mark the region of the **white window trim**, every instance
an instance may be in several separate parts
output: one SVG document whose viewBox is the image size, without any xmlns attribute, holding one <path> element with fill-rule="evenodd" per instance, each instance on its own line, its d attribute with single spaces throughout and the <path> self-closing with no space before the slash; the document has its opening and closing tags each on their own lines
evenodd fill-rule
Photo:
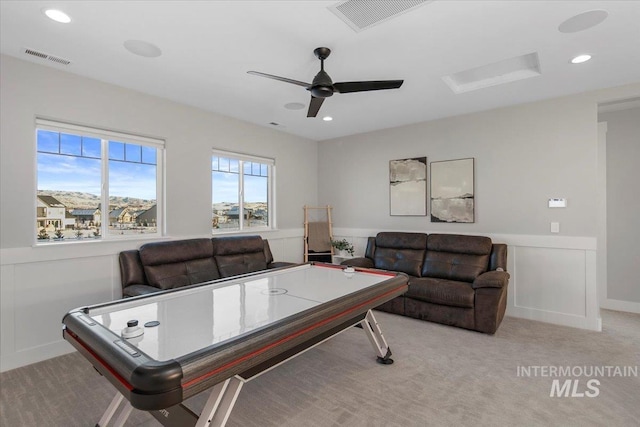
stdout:
<svg viewBox="0 0 640 427">
<path fill-rule="evenodd" d="M 60 132 L 71 132 L 75 134 L 80 133 L 84 136 L 88 136 L 103 139 L 107 139 L 119 141 L 123 140 L 134 143 L 145 145 L 150 145 L 163 148 L 165 147 L 165 141 L 161 139 L 141 136 L 132 134 L 101 129 L 88 126 L 84 126 L 60 122 L 40 118 L 36 118 L 35 124 L 38 129 Z"/>
<path fill-rule="evenodd" d="M 160 175 L 156 180 L 156 191 L 157 233 L 144 235 L 145 239 L 162 237 L 166 234 L 164 194 L 166 176 L 165 153 L 165 141 L 160 139 L 113 131 L 87 126 L 73 124 L 35 117 L 35 140 L 36 144 L 35 153 L 37 159 L 37 130 L 45 130 L 64 133 L 78 134 L 101 140 L 101 206 L 107 206 L 107 217 L 100 222 L 101 241 L 115 241 L 141 239 L 139 235 L 111 235 L 108 231 L 108 208 L 109 204 L 108 183 L 108 145 L 104 141 L 115 141 L 153 147 L 157 148 L 156 163 L 156 173 Z M 52 243 L 38 241 L 37 235 L 34 235 L 34 246 L 50 246 Z M 55 246 L 63 244 L 87 242 L 86 241 L 70 241 L 56 243 Z M 36 177 L 35 181 L 37 186 L 38 171 L 36 159 L 35 171 Z M 34 209 L 33 224 L 37 223 L 36 209 Z M 36 186 L 34 193 L 36 196 L 38 191 Z"/>
<path fill-rule="evenodd" d="M 267 184 L 268 221 L 269 226 L 263 227 L 255 227 L 243 228 L 244 221 L 239 221 L 240 229 L 215 231 L 212 227 L 212 234 L 217 235 L 226 234 L 251 233 L 277 230 L 276 217 L 276 196 L 275 192 L 276 172 L 276 163 L 275 159 L 248 154 L 222 150 L 213 148 L 211 157 L 215 156 L 220 157 L 230 158 L 244 162 L 255 162 L 265 164 L 269 167 Z M 244 172 L 243 167 L 239 165 L 239 212 L 244 212 Z M 211 170 L 211 160 L 209 163 Z"/>
</svg>

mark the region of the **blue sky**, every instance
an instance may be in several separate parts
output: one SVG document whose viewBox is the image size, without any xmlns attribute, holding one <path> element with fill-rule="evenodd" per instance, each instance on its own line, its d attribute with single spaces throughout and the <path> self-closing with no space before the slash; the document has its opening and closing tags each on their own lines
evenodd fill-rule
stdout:
<svg viewBox="0 0 640 427">
<path fill-rule="evenodd" d="M 213 156 L 211 164 L 212 166 L 212 201 L 214 204 L 223 202 L 234 203 L 238 203 L 239 176 L 240 160 L 228 158 L 221 156 Z M 268 182 L 268 165 L 256 162 L 246 161 L 243 163 L 244 175 L 244 202 L 267 202 Z"/>
<path fill-rule="evenodd" d="M 235 173 L 229 173 L 212 171 L 212 197 L 213 203 L 227 202 L 234 203 L 238 203 L 238 185 L 239 175 Z M 245 183 L 245 202 L 267 202 L 267 177 L 260 177 L 245 175 L 244 179 Z"/>
<path fill-rule="evenodd" d="M 60 140 L 57 132 L 38 130 L 38 190 L 73 191 L 100 195 L 101 179 L 100 140 L 93 138 L 81 138 L 75 135 L 60 134 Z M 155 148 L 110 141 L 110 158 L 115 159 L 109 161 L 109 196 L 124 197 L 131 197 L 149 200 L 156 199 L 156 168 L 155 164 L 136 163 L 142 161 L 155 163 Z M 117 161 L 125 159 L 125 151 L 127 161 Z"/>
<path fill-rule="evenodd" d="M 38 130 L 38 190 L 68 191 L 88 193 L 99 196 L 101 185 L 101 144 L 100 139 L 42 130 Z M 109 189 L 110 196 L 138 198 L 148 200 L 156 200 L 156 165 L 146 163 L 155 163 L 156 153 L 155 148 L 113 141 L 109 141 Z M 238 204 L 238 160 L 221 159 L 220 167 L 237 173 L 212 171 L 212 203 L 226 202 Z M 267 176 L 259 176 L 245 175 L 245 202 L 267 202 Z M 266 165 L 257 163 L 245 162 L 245 172 L 252 173 L 267 175 Z"/>
</svg>

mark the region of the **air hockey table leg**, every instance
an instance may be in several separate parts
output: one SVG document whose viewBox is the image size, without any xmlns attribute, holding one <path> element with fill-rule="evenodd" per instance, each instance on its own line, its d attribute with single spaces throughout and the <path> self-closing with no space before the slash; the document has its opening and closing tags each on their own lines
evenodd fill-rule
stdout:
<svg viewBox="0 0 640 427">
<path fill-rule="evenodd" d="M 197 422 L 195 427 L 223 427 L 227 422 L 236 400 L 245 381 L 236 376 L 224 381 L 214 386 Z"/>
<path fill-rule="evenodd" d="M 389 357 L 392 355 L 391 351 L 371 310 L 369 310 L 365 318 L 360 323 L 374 349 L 377 354 L 377 362 L 383 364 L 392 364 L 394 360 Z"/>
<path fill-rule="evenodd" d="M 107 409 L 99 421 L 96 425 L 96 427 L 106 427 L 113 417 L 123 401 L 124 397 L 121 393 L 117 393 L 109 405 Z M 129 402 L 125 402 L 118 417 L 115 422 L 114 427 L 116 426 L 120 427 L 124 425 L 133 408 Z"/>
</svg>

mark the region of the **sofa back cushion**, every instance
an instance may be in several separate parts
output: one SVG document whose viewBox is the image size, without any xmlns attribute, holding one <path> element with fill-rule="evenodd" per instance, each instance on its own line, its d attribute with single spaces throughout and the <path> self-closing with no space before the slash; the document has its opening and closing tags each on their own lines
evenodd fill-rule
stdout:
<svg viewBox="0 0 640 427">
<path fill-rule="evenodd" d="M 213 254 L 212 239 L 206 238 L 173 241 L 148 243 L 140 247 L 139 251 L 140 259 L 144 269 L 148 284 L 163 289 L 175 288 L 192 284 L 200 283 L 221 278 Z"/>
<path fill-rule="evenodd" d="M 403 272 L 413 276 L 419 276 L 424 258 L 427 245 L 427 235 L 422 233 L 381 232 L 377 234 L 375 242 L 375 252 L 373 258 L 375 268 L 387 270 Z"/>
<path fill-rule="evenodd" d="M 265 253 L 265 245 L 261 236 L 232 236 L 234 237 L 213 238 L 213 252 L 221 277 L 228 277 L 263 270 L 267 268 L 267 261 Z"/>
<path fill-rule="evenodd" d="M 480 236 L 471 236 L 447 234 L 430 234 L 427 239 L 427 248 L 425 260 L 422 267 L 421 276 L 469 282 L 473 282 L 477 276 L 487 271 L 492 247 L 491 238 Z"/>
</svg>

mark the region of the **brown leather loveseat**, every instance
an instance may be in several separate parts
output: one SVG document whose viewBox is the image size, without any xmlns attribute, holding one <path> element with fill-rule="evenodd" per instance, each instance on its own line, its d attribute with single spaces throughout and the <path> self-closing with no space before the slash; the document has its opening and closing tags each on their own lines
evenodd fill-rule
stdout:
<svg viewBox="0 0 640 427">
<path fill-rule="evenodd" d="M 408 292 L 382 305 L 378 309 L 419 319 L 427 320 L 492 334 L 496 332 L 505 313 L 508 281 L 510 276 L 506 271 L 507 255 L 507 245 L 493 243 L 489 237 L 446 234 L 435 234 L 392 232 L 381 232 L 375 237 L 369 237 L 365 257 L 348 260 L 342 264 L 353 266 L 404 272 L 410 276 Z"/>
<path fill-rule="evenodd" d="M 147 243 L 136 250 L 123 251 L 119 255 L 123 296 L 127 297 L 146 294 L 243 274 L 290 265 L 291 263 L 273 261 L 273 257 L 267 240 L 263 240 L 260 236 L 229 236 L 227 237 L 201 238 Z"/>
</svg>

